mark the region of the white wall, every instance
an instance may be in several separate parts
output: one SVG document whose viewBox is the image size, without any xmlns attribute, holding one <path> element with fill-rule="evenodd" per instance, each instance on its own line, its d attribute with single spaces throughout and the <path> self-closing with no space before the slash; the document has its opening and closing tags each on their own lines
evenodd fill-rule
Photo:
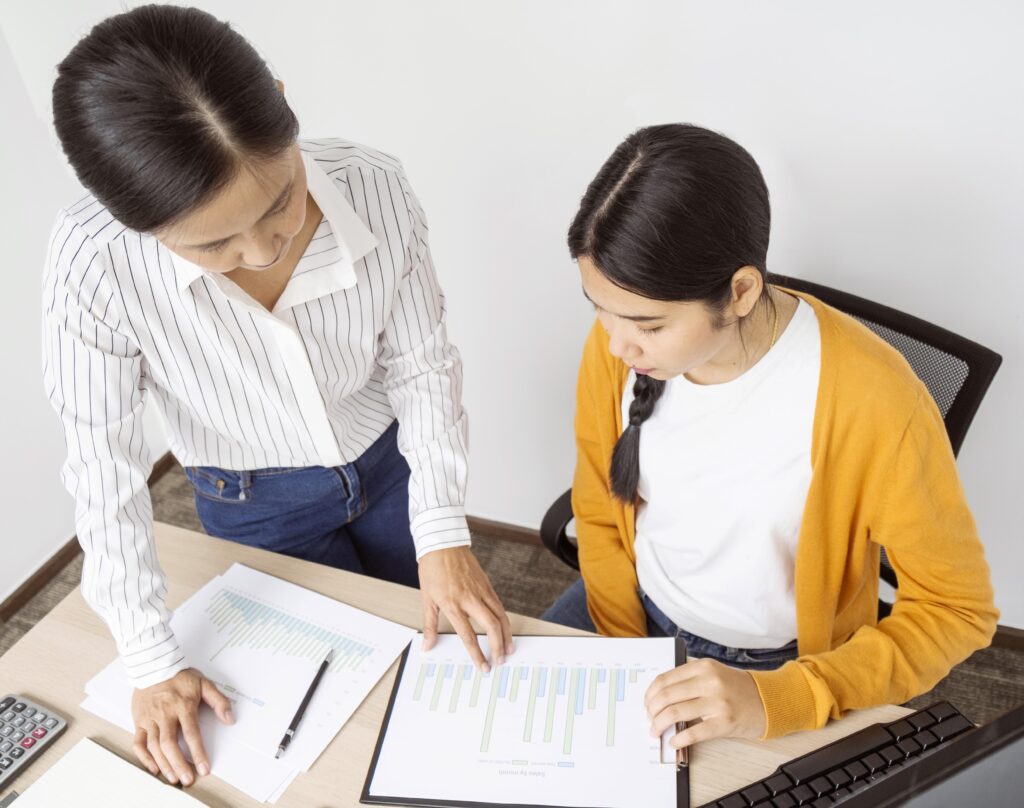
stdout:
<svg viewBox="0 0 1024 808">
<path fill-rule="evenodd" d="M 772 192 L 775 218 L 769 266 L 890 304 L 961 333 L 1003 353 L 1004 362 L 961 452 L 960 469 L 987 546 L 1004 623 L 1024 627 L 1024 546 L 1015 503 L 1023 480 L 1024 434 L 1018 416 L 1024 391 L 1024 281 L 1017 250 L 1024 183 L 1024 59 L 1015 37 L 1024 27 L 1024 5 L 1007 2 L 672 2 L 530 0 L 504 3 L 293 0 L 290 19 L 242 0 L 220 0 L 199 4 L 236 24 L 266 55 L 280 74 L 307 136 L 342 135 L 400 155 L 429 214 L 435 259 L 449 298 L 451 333 L 464 354 L 474 462 L 469 507 L 475 515 L 533 526 L 571 476 L 573 388 L 579 345 L 592 317 L 563 244 L 565 230 L 586 184 L 623 135 L 642 124 L 683 119 L 720 129 L 748 147 L 761 162 Z M 31 95 L 45 116 L 52 67 L 86 23 L 118 10 L 118 2 L 66 2 L 62 13 L 35 6 L 6 17 L 9 39 Z M 44 198 L 18 233 L 31 275 L 40 252 L 38 215 L 47 220 L 58 198 Z M 32 461 L 41 479 L 52 480 L 55 463 Z M 25 389 L 37 383 L 27 363 Z"/>
</svg>

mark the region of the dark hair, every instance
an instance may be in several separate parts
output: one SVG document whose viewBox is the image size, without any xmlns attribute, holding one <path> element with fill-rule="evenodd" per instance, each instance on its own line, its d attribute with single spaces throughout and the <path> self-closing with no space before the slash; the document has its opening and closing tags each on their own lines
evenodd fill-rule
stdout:
<svg viewBox="0 0 1024 808">
<path fill-rule="evenodd" d="M 757 164 L 747 151 L 723 135 L 689 124 L 668 124 L 643 128 L 630 135 L 614 151 L 588 187 L 567 235 L 572 258 L 587 256 L 607 279 L 624 289 L 647 298 L 670 301 L 701 301 L 720 314 L 731 298 L 731 278 L 740 267 L 754 266 L 765 279 L 770 226 L 770 208 L 767 188 Z M 639 477 L 640 426 L 651 415 L 665 382 L 638 375 L 626 426 L 614 449 L 610 471 L 612 493 L 626 503 L 636 502 Z M 763 297 L 770 301 L 766 283 Z"/>
<path fill-rule="evenodd" d="M 299 123 L 277 87 L 267 64 L 250 44 L 228 24 L 199 9 L 149 4 L 103 20 L 79 41 L 60 64 L 53 88 L 54 124 L 63 149 L 78 178 L 123 225 L 143 233 L 161 229 L 209 199 L 233 179 L 247 161 L 277 157 L 296 140 Z"/>
</svg>

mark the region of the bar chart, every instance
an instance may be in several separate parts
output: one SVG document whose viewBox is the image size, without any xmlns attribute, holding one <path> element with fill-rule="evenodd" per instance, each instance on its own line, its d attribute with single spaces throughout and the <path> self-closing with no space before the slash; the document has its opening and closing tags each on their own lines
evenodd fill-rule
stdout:
<svg viewBox="0 0 1024 808">
<path fill-rule="evenodd" d="M 335 657 L 328 669 L 329 672 L 358 671 L 365 661 L 376 653 L 374 646 L 357 638 L 317 624 L 264 603 L 247 594 L 225 587 L 213 594 L 205 610 L 208 619 L 223 640 L 209 658 L 212 663 L 227 649 L 242 648 L 252 651 L 267 650 L 276 655 L 316 661 L 321 660 L 329 647 L 335 649 Z"/>
<path fill-rule="evenodd" d="M 386 797 L 414 796 L 436 805 L 447 801 L 486 804 L 592 806 L 666 804 L 675 796 L 675 767 L 661 765 L 660 739 L 651 737 L 644 697 L 653 680 L 675 663 L 675 643 L 671 638 L 637 639 L 593 637 L 516 636 L 514 653 L 484 674 L 471 664 L 460 637 L 442 634 L 427 651 L 418 637 L 407 652 L 389 710 L 369 793 Z"/>
<path fill-rule="evenodd" d="M 513 710 L 520 717 L 521 733 L 517 735 L 525 745 L 537 742 L 559 746 L 563 755 L 572 755 L 574 734 L 579 717 L 589 713 L 601 717 L 603 744 L 612 748 L 616 743 L 616 712 L 626 697 L 627 688 L 635 688 L 645 668 L 577 666 L 502 665 L 485 674 L 468 664 L 420 662 L 412 701 L 425 704 L 430 712 L 443 711 L 454 714 L 463 711 L 480 713 L 482 721 L 480 753 L 490 752 L 497 712 L 503 708 Z"/>
</svg>

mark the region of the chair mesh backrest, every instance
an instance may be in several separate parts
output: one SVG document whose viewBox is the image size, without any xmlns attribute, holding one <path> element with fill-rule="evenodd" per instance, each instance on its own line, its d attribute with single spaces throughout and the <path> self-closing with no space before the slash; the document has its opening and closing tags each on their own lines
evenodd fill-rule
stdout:
<svg viewBox="0 0 1024 808">
<path fill-rule="evenodd" d="M 888 327 L 854 315 L 855 318 L 900 352 L 908 361 L 915 373 L 927 387 L 944 419 L 947 415 L 969 374 L 969 364 L 964 360 Z"/>
</svg>

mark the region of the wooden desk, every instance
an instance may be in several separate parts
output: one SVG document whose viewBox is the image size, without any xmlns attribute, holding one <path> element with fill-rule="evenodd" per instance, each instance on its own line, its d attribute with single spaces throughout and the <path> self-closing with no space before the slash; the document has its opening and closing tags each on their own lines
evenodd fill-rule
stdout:
<svg viewBox="0 0 1024 808">
<path fill-rule="evenodd" d="M 92 613 L 76 590 L 0 659 L 0 687 L 4 692 L 21 693 L 69 717 L 69 728 L 46 754 L 13 783 L 16 790 L 22 791 L 83 737 L 90 737 L 133 761 L 129 734 L 80 709 L 85 683 L 115 657 L 115 647 L 102 622 Z M 211 578 L 223 572 L 236 561 L 409 626 L 421 628 L 420 596 L 415 590 L 224 541 L 159 523 L 156 528 L 159 557 L 169 581 L 169 606 L 175 607 Z M 818 732 L 801 733 L 766 743 L 738 740 L 718 740 L 703 744 L 693 751 L 691 777 L 692 803 L 695 807 L 770 773 L 780 763 L 876 721 L 891 720 L 909 711 L 890 706 L 854 713 Z M 357 804 L 394 679 L 396 663 L 382 679 L 309 772 L 298 776 L 278 804 L 284 808 L 347 808 Z M 212 808 L 253 808 L 260 804 L 212 776 L 200 779 L 189 792 Z M 515 634 L 570 635 L 581 633 L 532 618 L 510 615 Z"/>
</svg>

